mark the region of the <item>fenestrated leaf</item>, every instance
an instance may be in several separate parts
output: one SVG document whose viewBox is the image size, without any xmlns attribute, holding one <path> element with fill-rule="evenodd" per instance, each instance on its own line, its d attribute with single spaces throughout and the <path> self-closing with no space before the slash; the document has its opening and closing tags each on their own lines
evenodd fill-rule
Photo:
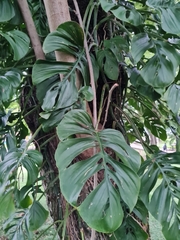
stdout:
<svg viewBox="0 0 180 240">
<path fill-rule="evenodd" d="M 141 224 L 138 224 L 136 220 L 129 215 L 129 216 L 126 217 L 126 219 L 123 223 L 120 228 L 115 231 L 110 238 L 110 240 L 115 240 L 119 239 L 128 240 L 146 240 L 148 239 L 148 235 L 140 225 Z"/>
<path fill-rule="evenodd" d="M 17 91 L 21 81 L 21 77 L 20 74 L 15 71 L 7 71 L 5 74 L 0 76 L 0 101 L 1 101 L 6 105 L 4 106 L 8 107 L 11 100 L 12 100 L 13 96 L 17 94 Z"/>
<path fill-rule="evenodd" d="M 123 218 L 123 211 L 120 202 L 120 197 L 118 192 L 113 186 L 112 188 L 112 184 L 109 179 L 105 181 L 103 181 L 98 185 L 96 189 L 89 194 L 83 202 L 78 209 L 81 216 L 87 223 L 91 228 L 93 228 L 98 231 L 107 233 L 112 232 L 118 228 L 122 222 Z"/>
<path fill-rule="evenodd" d="M 39 170 L 38 168 L 42 165 L 43 158 L 41 154 L 41 153 L 36 150 L 28 150 L 25 157 L 22 160 L 22 164 L 26 169 L 28 173 L 27 180 L 27 185 L 29 185 L 33 184 L 36 180 L 38 176 Z"/>
<path fill-rule="evenodd" d="M 106 50 L 99 50 L 97 54 L 97 59 L 98 63 L 101 68 L 104 68 L 104 71 L 108 78 L 110 78 L 112 80 L 117 80 L 117 79 L 119 75 L 119 65 L 117 61 L 116 56 L 108 49 L 104 49 Z"/>
<path fill-rule="evenodd" d="M 168 224 L 164 223 L 163 223 L 162 227 L 162 231 L 167 240 L 171 240 L 173 236 L 173 240 L 179 240 L 179 238 L 180 230 L 179 232 L 180 226 L 180 222 L 179 218 L 175 216 L 174 222 L 175 223 L 171 225 L 170 221 Z"/>
<path fill-rule="evenodd" d="M 14 52 L 14 60 L 18 60 L 22 58 L 26 55 L 29 50 L 30 39 L 29 38 L 26 34 L 21 31 L 17 30 L 13 30 L 5 33 L 0 32 L 0 36 L 1 35 L 8 41 L 12 48 Z"/>
<path fill-rule="evenodd" d="M 21 163 L 24 166 L 28 172 L 27 183 L 29 185 L 33 183 L 37 179 L 39 170 L 37 169 L 41 166 L 42 162 L 42 156 L 37 150 L 28 150 L 27 152 L 23 152 L 23 150 L 21 149 L 16 149 L 15 147 L 14 151 L 10 150 L 13 152 L 8 152 L 5 156 L 2 162 L 0 162 L 0 183 L 3 184 L 3 182 L 6 182 L 12 172 L 17 170 Z"/>
<path fill-rule="evenodd" d="M 1 2 L 0 0 L 0 22 L 5 22 L 11 19 L 15 14 L 13 5 L 11 1 L 12 0 L 5 0 L 7 1 L 2 0 Z"/>
<path fill-rule="evenodd" d="M 174 70 L 174 74 L 176 77 L 178 66 L 179 68 L 180 60 L 180 54 L 178 50 L 173 46 L 172 46 L 166 42 L 158 41 L 155 42 L 155 43 L 159 53 L 166 56 L 172 63 L 173 65 Z"/>
<path fill-rule="evenodd" d="M 123 213 L 120 201 L 121 198 L 127 205 L 131 212 L 136 203 L 140 186 L 139 178 L 135 172 L 139 169 L 140 163 L 140 157 L 136 152 L 127 145 L 121 133 L 115 130 L 106 129 L 99 132 L 94 130 L 90 116 L 84 110 L 73 110 L 67 113 L 57 128 L 58 135 L 61 140 L 56 151 L 55 158 L 60 174 L 60 181 L 62 193 L 70 204 L 77 207 L 82 217 L 90 227 L 102 232 L 112 232 L 119 227 L 122 222 L 123 217 Z M 81 200 L 82 203 L 79 206 L 79 196 L 82 189 L 88 179 L 97 173 L 98 175 L 99 171 L 104 171 L 104 177 L 102 181 L 88 196 Z M 86 160 L 72 164 L 73 159 L 81 153 L 88 149 L 97 147 L 101 150 Z M 121 159 L 124 163 L 120 163 L 107 154 L 105 150 L 107 148 L 114 150 L 117 159 Z M 80 138 L 68 138 L 75 134 L 86 134 L 90 137 Z"/>
<path fill-rule="evenodd" d="M 17 166 L 17 162 L 21 155 L 19 152 L 15 151 L 16 152 L 8 152 L 5 156 L 3 161 L 1 162 L 0 163 L 0 182 L 2 182 L 6 180 L 10 174 Z"/>
<path fill-rule="evenodd" d="M 9 239 L 17 239 L 26 240 L 27 236 L 29 240 L 30 239 L 33 239 L 33 237 L 31 233 L 30 234 L 29 229 L 26 228 L 26 232 L 25 229 L 23 227 L 24 223 L 24 219 L 26 222 L 27 216 L 27 212 L 24 210 L 20 210 L 18 211 L 17 211 L 9 217 L 10 218 L 6 220 L 3 225 L 4 232 L 5 232 Z"/>
<path fill-rule="evenodd" d="M 140 33 L 136 35 L 135 35 L 132 40 L 131 45 L 131 52 L 132 56 L 136 63 L 140 60 L 146 51 L 147 50 L 153 47 L 153 43 L 151 39 L 149 37 L 147 33 Z"/>
<path fill-rule="evenodd" d="M 105 129 L 99 133 L 100 138 L 104 141 L 102 143 L 105 148 L 107 147 L 113 149 L 119 157 L 124 163 L 124 164 L 133 169 L 133 171 L 137 172 L 140 167 L 141 162 L 140 155 L 132 148 L 126 143 L 122 134 L 120 134 L 120 132 L 113 129 Z"/>
<path fill-rule="evenodd" d="M 44 112 L 40 113 L 41 118 L 42 117 L 41 121 L 42 125 L 44 131 L 47 132 L 58 125 L 58 124 L 62 119 L 63 118 L 65 113 L 69 111 L 70 109 L 68 106 L 67 108 L 59 109 L 55 111 L 54 110 L 51 114 L 51 112 Z"/>
<path fill-rule="evenodd" d="M 8 79 L 13 88 L 15 88 L 19 87 L 21 81 L 21 77 L 19 73 L 15 71 L 8 71 L 4 76 Z"/>
<path fill-rule="evenodd" d="M 70 106 L 77 101 L 78 97 L 78 93 L 77 88 L 75 84 L 75 77 L 74 79 L 62 81 L 62 83 L 60 91 L 55 108 L 56 109 L 66 108 Z"/>
<path fill-rule="evenodd" d="M 174 34 L 179 34 L 180 32 L 180 28 L 179 24 L 180 18 L 180 5 L 179 3 L 175 4 L 175 1 L 170 1 L 152 0 L 148 0 L 146 4 L 160 11 L 161 21 L 161 25 L 164 31 Z"/>
<path fill-rule="evenodd" d="M 70 21 L 71 22 L 66 22 L 60 25 L 59 26 L 56 31 L 49 34 L 46 38 L 43 45 L 43 49 L 45 53 L 48 53 L 57 50 L 61 51 L 74 55 L 76 55 L 77 52 L 82 51 L 84 44 L 84 36 L 83 32 L 78 23 Z"/>
<path fill-rule="evenodd" d="M 169 240 L 174 239 L 178 240 L 178 237 L 180 233 L 180 227 L 179 229 L 180 224 L 178 220 L 180 216 L 179 205 L 180 191 L 179 187 L 180 175 L 179 158 L 180 154 L 179 152 L 166 154 L 162 152 L 152 157 L 154 158 L 150 160 L 147 160 L 151 163 L 149 164 L 144 163 L 146 166 L 143 171 L 145 173 L 141 173 L 142 177 L 141 181 L 142 183 L 141 187 L 140 196 L 142 200 L 147 207 L 151 214 L 162 224 L 163 228 L 163 233 L 166 239 Z M 151 194 L 150 193 L 153 187 L 155 188 L 151 198 L 147 193 Z M 160 175 L 162 180 L 158 182 L 158 178 Z M 155 184 L 159 185 L 155 187 Z"/>
<path fill-rule="evenodd" d="M 157 0 L 147 0 L 147 2 L 146 2 L 148 6 L 155 7 L 165 7 L 174 6 L 174 0 L 173 1 L 169 0 L 171 1 L 167 0 L 168 1 Z"/>
<path fill-rule="evenodd" d="M 160 8 L 161 14 L 161 23 L 163 30 L 169 33 L 176 34 L 180 34 L 180 28 L 179 24 L 180 20 L 180 5 L 178 4 L 176 5 L 171 7 L 165 8 Z"/>
<path fill-rule="evenodd" d="M 114 55 L 116 58 L 118 62 L 122 62 L 123 60 L 122 51 L 128 52 L 129 50 L 129 46 L 127 42 L 124 38 L 120 36 L 117 36 L 108 40 L 104 40 L 104 47 L 107 49 L 111 50 L 111 51 Z"/>
<path fill-rule="evenodd" d="M 107 11 L 111 11 L 115 16 L 116 17 L 121 20 L 132 24 L 136 26 L 137 26 L 143 23 L 143 19 L 142 15 L 138 12 L 130 2 L 126 3 L 125 7 L 117 3 L 119 2 L 113 1 L 111 3 L 107 0 L 100 0 L 101 5 L 104 11 L 109 12 Z"/>
<path fill-rule="evenodd" d="M 59 62 L 58 61 L 54 62 L 47 61 L 43 60 L 37 60 L 33 67 L 32 74 L 32 76 L 33 84 L 36 85 L 42 82 L 48 78 L 49 78 L 57 74 L 61 73 L 63 74 L 69 72 L 73 66 L 73 63 Z M 43 72 L 42 70 L 43 68 Z"/>
<path fill-rule="evenodd" d="M 177 85 L 174 84 L 170 86 L 167 90 L 165 94 L 165 98 L 167 102 L 168 106 L 174 114 L 177 114 L 179 112 L 180 106 L 180 87 Z"/>
<path fill-rule="evenodd" d="M 32 231 L 38 229 L 46 220 L 48 216 L 48 212 L 38 201 L 34 201 L 29 211 L 28 217 L 29 219 L 29 229 Z"/>
<path fill-rule="evenodd" d="M 150 85 L 155 88 L 162 88 L 162 89 L 170 85 L 173 81 L 175 76 L 174 72 L 174 68 L 172 62 L 165 57 L 167 56 L 161 55 L 156 55 L 150 59 L 146 64 L 141 71 L 141 75 L 146 83 Z"/>
<path fill-rule="evenodd" d="M 137 26 L 143 24 L 144 20 L 141 14 L 134 8 L 128 9 L 123 6 L 119 6 L 119 7 L 113 10 L 110 11 L 114 14 L 114 16 L 123 21 L 130 23 L 135 26 Z"/>
<path fill-rule="evenodd" d="M 77 134 L 75 133 L 86 134 L 91 135 L 94 130 L 92 122 L 90 116 L 86 113 L 87 112 L 74 110 L 65 115 L 63 119 L 63 123 L 66 123 L 64 128 L 61 127 L 61 123 L 59 126 L 58 124 L 57 133 L 60 140 L 63 140 L 67 138 L 72 135 Z M 75 114 L 76 112 L 78 113 L 79 111 L 79 114 Z"/>
<path fill-rule="evenodd" d="M 140 74 L 140 72 L 135 68 L 133 68 L 131 72 L 130 79 L 131 84 L 135 87 L 137 92 L 138 92 L 144 96 L 154 101 L 160 98 L 161 95 L 156 92 L 153 87 L 147 84 L 144 80 Z"/>
<path fill-rule="evenodd" d="M 50 111 L 59 109 L 66 108 L 70 106 L 77 101 L 78 97 L 78 92 L 76 87 L 75 82 L 72 78 L 69 82 L 69 80 L 58 82 L 52 85 L 52 86 L 47 92 L 45 96 L 43 101 L 42 108 L 45 111 Z"/>
<path fill-rule="evenodd" d="M 163 123 L 160 119 L 156 113 L 156 112 L 151 111 L 150 109 L 146 109 L 143 114 L 144 119 L 144 123 L 145 127 L 149 129 L 153 135 L 163 140 L 164 142 L 167 138 L 167 136 L 165 127 Z"/>
<path fill-rule="evenodd" d="M 103 10 L 106 12 L 107 12 L 112 8 L 114 7 L 114 3 L 112 2 L 110 2 L 106 0 L 100 0 L 101 5 Z"/>
</svg>

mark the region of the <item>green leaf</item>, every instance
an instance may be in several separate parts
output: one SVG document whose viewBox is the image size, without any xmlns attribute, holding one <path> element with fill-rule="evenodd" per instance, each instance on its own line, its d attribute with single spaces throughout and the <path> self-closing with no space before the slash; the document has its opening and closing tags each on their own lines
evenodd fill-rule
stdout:
<svg viewBox="0 0 180 240">
<path fill-rule="evenodd" d="M 144 80 L 140 74 L 140 72 L 135 68 L 133 68 L 131 72 L 130 79 L 131 84 L 135 87 L 137 92 L 143 95 L 143 96 L 148 98 L 154 101 L 160 98 L 162 96 L 156 92 L 153 87 L 148 85 Z"/>
<path fill-rule="evenodd" d="M 180 224 L 179 220 L 180 216 L 179 205 L 180 191 L 179 189 L 180 175 L 179 158 L 180 154 L 179 152 L 166 154 L 166 153 L 161 152 L 153 156 L 153 159 L 149 160 L 149 164 L 144 162 L 145 168 L 142 166 L 144 170 L 143 170 L 141 182 L 142 182 L 140 194 L 141 199 L 147 207 L 151 214 L 162 224 L 163 228 L 163 234 L 167 240 L 175 239 L 177 240 L 180 233 L 180 229 L 179 228 Z M 149 195 L 154 187 L 151 199 Z M 162 181 L 158 181 L 159 176 L 161 176 Z"/>
<path fill-rule="evenodd" d="M 111 51 L 114 55 L 116 58 L 118 62 L 122 62 L 123 60 L 122 50 L 123 51 L 128 52 L 129 50 L 129 46 L 127 42 L 124 38 L 120 36 L 115 36 L 117 37 L 112 38 L 109 40 L 104 40 L 104 47 L 107 49 L 111 50 Z"/>
<path fill-rule="evenodd" d="M 7 179 L 11 173 L 17 166 L 17 162 L 21 155 L 20 153 L 16 152 L 8 152 L 5 156 L 3 161 L 1 162 L 0 163 L 0 182 L 4 182 L 3 181 L 7 180 Z"/>
<path fill-rule="evenodd" d="M 48 212 L 39 202 L 35 201 L 34 201 L 29 211 L 28 219 L 29 221 L 29 228 L 32 232 L 33 231 L 37 229 L 43 225 L 43 224 L 46 220 L 48 216 Z"/>
<path fill-rule="evenodd" d="M 0 22 L 5 22 L 9 20 L 14 17 L 15 14 L 13 5 L 11 1 L 11 0 L 5 0 L 0 1 Z"/>
<path fill-rule="evenodd" d="M 139 62 L 139 61 L 147 50 L 153 47 L 153 43 L 151 39 L 149 37 L 147 33 L 141 33 L 134 35 L 134 36 L 131 43 L 131 52 L 132 56 L 136 63 Z"/>
<path fill-rule="evenodd" d="M 57 126 L 64 116 L 64 114 L 70 110 L 70 108 L 68 107 L 66 108 L 57 110 L 52 112 L 53 113 L 49 112 L 44 112 L 40 113 L 40 116 L 45 119 L 41 119 L 42 126 L 44 131 L 47 132 L 51 130 L 53 128 Z"/>
<path fill-rule="evenodd" d="M 30 160 L 34 162 L 36 165 L 37 163 L 37 166 L 41 167 L 41 166 L 43 162 L 43 157 L 41 153 L 39 151 L 35 150 L 29 150 L 28 149 L 27 154 Z"/>
<path fill-rule="evenodd" d="M 17 211 L 13 214 L 4 222 L 3 227 L 4 232 L 5 232 L 9 239 L 13 239 L 13 240 L 17 239 L 26 240 L 27 238 L 29 239 L 33 239 L 33 237 L 31 233 L 30 233 L 28 228 L 27 227 L 27 226 L 24 227 L 25 224 L 26 226 L 27 213 L 28 212 L 24 210 L 20 210 L 18 211 Z"/>
<path fill-rule="evenodd" d="M 98 63 L 101 68 L 104 68 L 104 73 L 105 71 L 106 76 L 112 80 L 117 80 L 119 75 L 119 66 L 116 58 L 113 53 L 109 50 L 99 50 L 97 54 L 97 59 Z"/>
<path fill-rule="evenodd" d="M 50 111 L 59 109 L 66 108 L 70 106 L 77 101 L 78 97 L 78 92 L 76 87 L 75 82 L 72 78 L 71 81 L 67 80 L 56 83 L 48 90 L 43 101 L 42 109 L 45 111 Z"/>
<path fill-rule="evenodd" d="M 127 204 L 131 212 L 136 203 L 140 186 L 139 178 L 135 172 L 139 169 L 140 163 L 140 156 L 133 149 L 128 146 L 120 132 L 112 129 L 107 129 L 97 132 L 93 127 L 90 116 L 84 110 L 73 110 L 66 114 L 61 122 L 58 126 L 57 131 L 58 135 L 61 140 L 56 151 L 55 157 L 60 176 L 60 183 L 62 192 L 68 202 L 72 205 L 77 207 L 82 218 L 86 221 L 89 226 L 101 232 L 112 232 L 118 228 L 122 222 L 123 216 L 122 205 L 121 207 L 120 198 Z M 104 170 L 104 177 L 101 183 L 86 197 L 80 200 L 81 204 L 79 206 L 79 196 L 86 182 L 90 178 L 96 173 L 98 173 Z M 94 147 L 100 148 L 100 151 L 85 160 L 72 164 L 74 158 L 84 151 Z M 106 153 L 105 149 L 113 149 L 117 159 L 121 159 L 123 163 L 121 163 L 114 159 Z M 90 137 L 82 138 L 68 138 L 75 134 L 86 134 Z"/>
<path fill-rule="evenodd" d="M 148 235 L 143 229 L 140 225 L 141 224 L 138 224 L 136 220 L 129 215 L 125 220 L 119 229 L 116 230 L 112 235 L 112 237 L 110 237 L 110 240 L 115 240 L 119 239 L 128 240 L 146 240 L 148 239 Z"/>
<path fill-rule="evenodd" d="M 121 20 L 125 22 L 127 22 L 135 26 L 139 26 L 139 25 L 143 24 L 144 20 L 141 14 L 134 8 L 127 8 L 127 9 L 123 6 L 119 6 L 119 7 L 113 10 L 110 11 L 114 14 L 114 16 Z"/>
<path fill-rule="evenodd" d="M 107 233 L 112 232 L 119 227 L 122 222 L 123 218 L 123 213 L 121 205 L 119 199 L 119 194 L 117 190 L 113 187 L 110 181 L 111 180 L 109 180 L 101 182 L 96 189 L 89 194 L 78 209 L 80 213 L 81 216 L 91 228 L 93 228 L 98 231 L 101 232 Z"/>
<path fill-rule="evenodd" d="M 1 35 L 8 41 L 12 48 L 14 53 L 14 60 L 19 60 L 25 56 L 29 50 L 30 39 L 29 38 L 26 34 L 21 31 L 17 30 L 13 30 L 5 33 L 0 32 L 0 36 Z"/>
<path fill-rule="evenodd" d="M 167 137 L 166 130 L 164 125 L 157 115 L 157 114 L 152 111 L 151 111 L 148 109 L 146 109 L 143 114 L 144 119 L 144 123 L 145 127 L 149 129 L 153 135 L 159 138 L 164 141 L 168 138 Z"/>
<path fill-rule="evenodd" d="M 49 78 L 57 74 L 61 73 L 63 74 L 69 72 L 73 66 L 73 63 L 59 62 L 51 62 L 43 60 L 37 60 L 33 67 L 32 74 L 32 76 L 33 84 L 36 85 L 42 82 L 48 78 Z M 42 70 L 43 68 L 43 72 Z"/>
<path fill-rule="evenodd" d="M 93 91 L 91 87 L 87 86 L 83 86 L 85 87 L 80 88 L 79 92 L 79 96 L 85 100 L 88 101 L 92 101 L 94 97 Z"/>
<path fill-rule="evenodd" d="M 93 130 L 95 132 L 93 125 L 91 121 L 91 118 L 86 112 L 82 111 L 74 110 L 72 111 L 71 111 L 67 114 L 64 116 L 62 124 L 58 125 L 57 132 L 58 136 L 60 140 L 63 140 L 71 136 L 71 135 L 75 135 L 76 133 L 83 134 L 91 135 Z M 61 127 L 63 123 L 65 124 L 65 128 L 63 128 Z M 77 114 L 78 113 L 80 114 Z"/>
<path fill-rule="evenodd" d="M 78 23 L 69 21 L 71 22 L 66 22 L 60 25 L 59 26 L 56 31 L 49 34 L 46 38 L 43 45 L 43 49 L 45 53 L 48 53 L 57 50 L 65 52 L 71 54 L 75 55 L 80 51 L 82 51 L 84 44 L 84 36 L 83 31 L 80 27 Z"/>
<path fill-rule="evenodd" d="M 13 191 L 8 191 L 10 192 L 4 193 L 4 195 L 0 197 L 0 219 L 7 218 L 8 218 L 15 209 L 14 202 Z"/>
<path fill-rule="evenodd" d="M 174 84 L 172 84 L 167 90 L 165 93 L 165 98 L 167 102 L 168 106 L 170 109 L 174 114 L 178 114 L 180 107 L 180 100 L 179 102 L 180 96 L 180 87 L 178 85 Z"/>
<path fill-rule="evenodd" d="M 104 11 L 107 12 L 112 8 L 114 7 L 114 6 L 113 2 L 110 2 L 106 0 L 100 0 L 101 6 Z"/>
<path fill-rule="evenodd" d="M 143 202 L 139 199 L 134 209 L 133 210 L 133 211 L 138 218 L 145 224 L 147 224 L 149 216 L 149 214 L 147 209 Z"/>
<path fill-rule="evenodd" d="M 155 7 L 170 7 L 172 5 L 173 7 L 174 3 L 174 0 L 173 1 L 169 0 L 165 1 L 159 0 L 147 0 L 147 2 L 146 2 L 148 6 Z"/>
<path fill-rule="evenodd" d="M 38 166 L 39 168 L 42 164 L 43 158 L 41 154 L 36 150 L 29 150 L 26 152 L 26 156 L 22 159 L 22 164 L 27 171 L 28 173 L 27 179 L 27 183 L 25 184 L 29 185 L 33 184 L 36 180 L 38 176 L 39 172 Z"/>
<path fill-rule="evenodd" d="M 4 76 L 0 76 L 0 100 L 4 102 L 10 101 L 14 94 L 16 94 L 17 89 L 19 86 L 21 81 L 21 77 L 20 74 L 15 71 L 9 71 L 5 73 Z"/>
<path fill-rule="evenodd" d="M 143 19 L 142 15 L 138 12 L 130 2 L 126 3 L 125 7 L 119 4 L 115 1 L 112 1 L 110 4 L 108 0 L 100 0 L 101 5 L 104 11 L 107 12 L 111 11 L 114 15 L 114 16 L 123 21 L 130 23 L 135 26 L 137 26 L 143 24 L 144 19 Z"/>
<path fill-rule="evenodd" d="M 20 206 L 23 208 L 27 208 L 32 204 L 32 200 L 29 195 L 26 195 L 24 199 L 20 202 Z"/>
<path fill-rule="evenodd" d="M 168 60 L 172 62 L 174 70 L 174 74 L 176 77 L 178 66 L 179 68 L 180 60 L 180 54 L 178 50 L 173 46 L 172 47 L 169 43 L 160 41 L 156 41 L 155 43 L 159 53 L 166 56 Z"/>
<path fill-rule="evenodd" d="M 179 238 L 180 230 L 179 232 L 180 226 L 180 221 L 178 217 L 175 217 L 174 222 L 175 223 L 171 225 L 170 223 L 168 224 L 163 223 L 162 227 L 162 231 L 164 235 L 167 240 L 171 240 L 173 236 L 173 240 L 179 240 Z"/>
<path fill-rule="evenodd" d="M 147 1 L 147 5 L 148 5 L 158 10 L 161 14 L 160 13 L 161 19 L 161 25 L 164 31 L 174 34 L 179 34 L 180 32 L 180 28 L 179 24 L 180 18 L 180 5 L 178 2 L 176 5 L 174 1 L 173 1 L 149 0 Z"/>
<path fill-rule="evenodd" d="M 150 85 L 155 88 L 162 88 L 162 89 L 170 85 L 173 81 L 175 77 L 174 70 L 174 68 L 172 62 L 165 57 L 167 56 L 161 55 L 156 55 L 150 59 L 146 64 L 141 71 L 141 75 L 146 83 Z"/>
<path fill-rule="evenodd" d="M 178 6 L 174 6 L 166 8 L 160 8 L 161 16 L 161 23 L 163 30 L 169 33 L 176 34 L 180 34 L 180 28 L 179 24 L 180 20 L 180 6 L 178 3 Z"/>
</svg>

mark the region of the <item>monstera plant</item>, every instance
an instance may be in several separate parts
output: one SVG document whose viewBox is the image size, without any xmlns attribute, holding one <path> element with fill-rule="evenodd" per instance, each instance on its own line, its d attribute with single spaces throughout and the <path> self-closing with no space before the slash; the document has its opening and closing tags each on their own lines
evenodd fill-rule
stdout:
<svg viewBox="0 0 180 240">
<path fill-rule="evenodd" d="M 39 239 L 40 235 L 35 238 L 34 231 L 43 225 L 48 216 L 48 212 L 40 202 L 42 195 L 46 197 L 50 215 L 53 219 L 56 232 L 60 239 L 146 239 L 150 237 L 148 229 L 148 217 L 149 211 L 160 223 L 166 240 L 178 240 L 180 232 L 180 187 L 179 183 L 180 179 L 180 140 L 179 102 L 180 88 L 179 68 L 180 62 L 180 1 L 142 0 L 138 1 L 112 0 L 69 1 L 59 0 L 53 2 L 29 0 L 5 1 L 1 0 L 0 5 L 0 175 L 0 219 L 4 222 L 3 229 L 9 239 Z M 166 142 L 168 128 L 176 138 L 176 151 L 171 153 L 161 151 L 156 144 L 156 138 Z M 139 142 L 143 147 L 146 157 L 142 158 L 131 146 L 134 141 Z M 20 183 L 25 170 L 27 177 L 24 184 Z"/>
</svg>

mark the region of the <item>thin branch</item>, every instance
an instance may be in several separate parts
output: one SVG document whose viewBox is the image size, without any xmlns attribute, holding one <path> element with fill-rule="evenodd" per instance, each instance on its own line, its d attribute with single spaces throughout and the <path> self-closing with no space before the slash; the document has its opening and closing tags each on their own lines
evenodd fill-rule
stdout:
<svg viewBox="0 0 180 240">
<path fill-rule="evenodd" d="M 31 40 L 32 46 L 33 47 L 36 58 L 37 59 L 45 59 L 45 56 L 43 52 L 42 47 L 37 31 L 33 20 L 32 17 L 27 1 L 28 0 L 17 0 L 18 3 L 26 25 L 29 36 Z"/>
<path fill-rule="evenodd" d="M 119 84 L 115 83 L 111 88 L 109 92 L 108 98 L 107 105 L 105 112 L 105 117 L 104 122 L 102 126 L 102 129 L 104 129 L 105 124 L 107 120 L 108 111 L 111 100 L 112 93 L 115 88 L 119 86 Z"/>
</svg>

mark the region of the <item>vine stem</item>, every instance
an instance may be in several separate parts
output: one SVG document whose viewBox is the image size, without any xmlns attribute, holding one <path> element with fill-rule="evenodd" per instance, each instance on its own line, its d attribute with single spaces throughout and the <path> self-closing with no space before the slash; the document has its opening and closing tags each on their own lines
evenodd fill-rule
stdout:
<svg viewBox="0 0 180 240">
<path fill-rule="evenodd" d="M 94 75 L 92 63 L 89 52 L 87 41 L 85 34 L 85 32 L 84 35 L 84 46 L 87 59 L 89 70 L 90 77 L 90 81 L 94 96 L 93 101 L 93 125 L 96 131 L 98 129 L 97 118 L 97 103 L 96 90 L 94 78 Z M 84 28 L 82 19 L 79 8 L 78 4 L 76 0 L 73 0 L 74 6 L 75 6 L 76 14 L 78 18 L 79 23 L 84 32 Z M 94 190 L 97 186 L 97 173 L 95 173 L 94 176 Z M 94 229 L 92 229 L 91 232 L 91 240 L 94 240 L 96 234 Z M 94 146 L 93 151 L 94 156 L 96 152 L 96 148 Z"/>
<path fill-rule="evenodd" d="M 105 117 L 102 127 L 103 130 L 105 125 L 105 124 L 107 120 L 108 111 L 111 100 L 112 93 L 115 88 L 119 86 L 119 84 L 115 83 L 111 88 L 109 92 L 108 98 L 107 105 L 105 113 Z"/>
<path fill-rule="evenodd" d="M 94 126 L 96 130 L 98 126 L 97 125 L 97 107 L 96 90 L 94 78 L 94 75 L 93 68 L 89 52 L 87 41 L 85 34 L 84 35 L 84 43 L 85 51 L 87 59 L 89 70 L 90 77 L 90 81 L 94 96 L 93 103 L 93 126 Z M 78 4 L 76 0 L 73 0 L 76 11 L 76 16 L 77 14 L 78 20 L 80 25 L 84 32 L 84 28 L 80 12 Z"/>
</svg>

